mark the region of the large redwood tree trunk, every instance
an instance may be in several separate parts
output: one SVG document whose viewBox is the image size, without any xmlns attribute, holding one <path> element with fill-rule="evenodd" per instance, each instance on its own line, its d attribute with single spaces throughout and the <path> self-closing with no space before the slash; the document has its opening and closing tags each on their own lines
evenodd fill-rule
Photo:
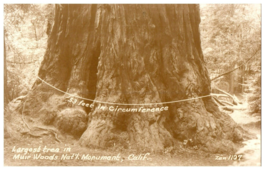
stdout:
<svg viewBox="0 0 267 170">
<path fill-rule="evenodd" d="M 117 142 L 128 147 L 147 148 L 156 151 L 173 145 L 175 141 L 192 139 L 193 144 L 212 152 L 221 152 L 233 150 L 235 141 L 243 140 L 241 130 L 229 115 L 220 112 L 210 96 L 186 101 L 172 102 L 181 100 L 209 95 L 211 91 L 210 82 L 201 47 L 199 27 L 200 18 L 198 5 L 87 5 L 69 5 L 56 5 L 55 19 L 53 28 L 48 40 L 48 47 L 39 71 L 39 77 L 45 81 L 36 80 L 24 103 L 23 113 L 27 122 L 33 126 L 46 126 L 60 131 L 61 134 L 70 134 L 78 138 L 81 145 L 86 146 L 95 146 L 104 147 L 112 145 Z M 78 105 L 82 101 L 79 97 L 95 100 L 92 108 Z M 110 107 L 130 109 L 136 108 L 137 112 L 128 112 L 109 110 Z M 151 109 L 165 107 L 162 111 L 154 111 L 138 110 L 142 107 Z M 84 100 L 85 103 L 93 103 L 88 100 Z M 107 109 L 99 109 L 100 103 L 102 107 Z M 67 92 L 66 95 L 58 89 Z M 69 94 L 76 96 L 71 98 Z M 115 104 L 111 103 L 120 103 L 125 105 Z M 56 88 L 51 87 L 48 83 Z"/>
</svg>

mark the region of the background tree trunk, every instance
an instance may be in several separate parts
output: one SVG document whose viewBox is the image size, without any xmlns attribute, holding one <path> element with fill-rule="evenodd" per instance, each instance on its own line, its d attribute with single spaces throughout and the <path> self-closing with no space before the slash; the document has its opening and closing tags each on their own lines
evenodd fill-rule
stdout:
<svg viewBox="0 0 267 170">
<path fill-rule="evenodd" d="M 220 112 L 211 97 L 200 98 L 188 101 L 163 104 L 143 105 L 150 103 L 168 102 L 208 95 L 210 94 L 210 81 L 202 53 L 199 29 L 200 18 L 198 5 L 69 5 L 56 5 L 55 22 L 48 40 L 48 47 L 39 71 L 39 77 L 55 87 L 61 90 L 74 95 L 95 100 L 93 108 L 79 106 L 80 98 L 75 104 L 65 101 L 69 96 L 52 88 L 38 79 L 24 102 L 23 113 L 31 124 L 55 127 L 62 133 L 71 134 L 79 138 L 80 144 L 84 146 L 95 146 L 104 147 L 119 143 L 126 147 L 139 148 L 146 148 L 150 150 L 157 151 L 173 145 L 176 139 L 182 141 L 192 138 L 192 144 L 211 152 L 234 152 L 234 142 L 242 139 L 242 129 L 233 121 L 229 115 Z M 97 109 L 100 103 L 95 101 L 140 105 L 122 105 L 101 103 L 101 106 L 125 108 L 144 108 L 169 107 L 165 110 L 154 112 L 126 112 Z"/>
<path fill-rule="evenodd" d="M 4 39 L 4 104 L 6 105 L 8 103 L 9 97 L 8 93 L 9 89 L 8 89 L 7 70 L 6 54 L 6 46 L 5 37 Z M 4 36 L 5 34 L 5 29 L 4 31 Z"/>
</svg>

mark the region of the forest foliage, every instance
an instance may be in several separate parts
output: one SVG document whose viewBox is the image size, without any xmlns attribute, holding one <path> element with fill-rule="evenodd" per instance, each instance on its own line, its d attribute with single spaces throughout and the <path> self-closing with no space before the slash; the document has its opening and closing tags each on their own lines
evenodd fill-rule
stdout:
<svg viewBox="0 0 267 170">
<path fill-rule="evenodd" d="M 261 5 L 243 4 L 208 4 L 206 5 L 200 5 L 201 17 L 200 31 L 201 35 L 201 42 L 206 64 L 211 78 L 216 76 L 241 65 L 249 59 L 258 48 L 261 48 Z M 51 30 L 54 12 L 54 5 L 50 4 L 5 4 L 4 9 L 4 16 L 5 58 L 6 64 L 5 72 L 6 76 L 5 83 L 5 94 L 6 98 L 5 102 L 11 101 L 17 97 L 26 94 L 31 87 L 35 80 L 46 49 L 47 41 L 48 36 Z M 252 113 L 261 113 L 261 52 L 258 52 L 249 62 L 239 69 L 243 71 L 242 76 L 246 78 L 240 85 L 243 89 L 243 97 L 247 99 Z"/>
<path fill-rule="evenodd" d="M 49 20 L 52 20 L 53 14 L 53 5 L 47 4 L 39 5 L 41 4 L 6 4 L 4 7 L 4 24 L 5 50 L 6 70 L 5 70 L 7 78 L 7 87 L 5 87 L 5 91 L 7 98 L 7 102 L 12 100 L 17 97 L 21 95 L 25 95 L 35 81 L 38 70 L 43 58 L 46 49 L 47 39 L 47 24 Z"/>
<path fill-rule="evenodd" d="M 243 65 L 242 67 L 231 74 L 237 74 L 237 80 L 232 80 L 238 82 L 243 96 L 247 100 L 251 113 L 261 113 L 261 6 L 256 4 L 208 4 L 206 5 L 201 5 L 201 21 L 200 28 L 202 45 L 202 49 L 205 57 L 206 65 L 209 71 L 211 78 L 215 77 L 232 69 L 241 65 Z M 230 73 L 224 76 L 229 79 Z M 258 51 L 255 56 L 253 56 L 257 50 Z"/>
</svg>

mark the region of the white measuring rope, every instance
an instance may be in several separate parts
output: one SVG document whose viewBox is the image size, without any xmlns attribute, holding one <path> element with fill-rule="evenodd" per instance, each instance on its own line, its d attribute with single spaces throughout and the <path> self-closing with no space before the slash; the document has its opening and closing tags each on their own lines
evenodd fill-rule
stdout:
<svg viewBox="0 0 267 170">
<path fill-rule="evenodd" d="M 94 102 L 99 103 L 108 104 L 125 105 L 148 105 L 161 104 L 165 104 L 176 103 L 186 101 L 198 99 L 207 97 L 212 96 L 211 94 L 209 95 L 201 96 L 193 98 L 186 99 L 174 101 L 167 102 L 153 103 L 136 104 L 132 104 L 118 103 L 113 103 L 101 101 L 94 100 L 81 97 L 77 96 L 74 95 L 67 92 L 61 90 L 48 83 L 42 79 L 38 76 L 37 77 L 37 78 L 49 86 L 65 94 L 70 95 L 70 97 L 73 97 L 85 100 Z"/>
</svg>

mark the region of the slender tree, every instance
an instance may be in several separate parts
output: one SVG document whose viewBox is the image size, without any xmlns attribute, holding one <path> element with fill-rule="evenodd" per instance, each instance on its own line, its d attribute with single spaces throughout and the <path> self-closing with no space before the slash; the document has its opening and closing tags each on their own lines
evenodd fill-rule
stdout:
<svg viewBox="0 0 267 170">
<path fill-rule="evenodd" d="M 37 79 L 23 104 L 22 113 L 28 125 L 48 127 L 54 131 L 59 130 L 62 136 L 70 134 L 78 138 L 81 145 L 86 146 L 92 146 L 105 147 L 120 141 L 128 147 L 137 148 L 147 148 L 154 151 L 162 150 L 167 147 L 172 146 L 177 141 L 190 140 L 192 144 L 211 152 L 225 152 L 234 151 L 235 143 L 243 139 L 243 130 L 234 122 L 230 116 L 219 111 L 217 106 L 209 95 L 211 91 L 210 82 L 201 47 L 199 27 L 200 17 L 198 5 L 139 5 L 135 4 L 129 5 L 68 5 L 56 5 L 54 24 L 48 40 L 48 45 L 38 76 L 42 79 Z M 83 98 L 92 99 L 93 103 Z M 82 105 L 83 102 L 92 106 Z M 190 100 L 180 101 L 180 100 L 195 98 Z"/>
<path fill-rule="evenodd" d="M 7 104 L 8 102 L 8 97 L 9 99 L 8 95 L 9 97 L 8 92 L 8 85 L 7 80 L 8 82 L 7 77 L 7 73 L 6 58 L 6 43 L 4 38 L 4 103 Z M 4 35 L 6 35 L 5 33 L 5 29 L 4 31 Z"/>
</svg>

